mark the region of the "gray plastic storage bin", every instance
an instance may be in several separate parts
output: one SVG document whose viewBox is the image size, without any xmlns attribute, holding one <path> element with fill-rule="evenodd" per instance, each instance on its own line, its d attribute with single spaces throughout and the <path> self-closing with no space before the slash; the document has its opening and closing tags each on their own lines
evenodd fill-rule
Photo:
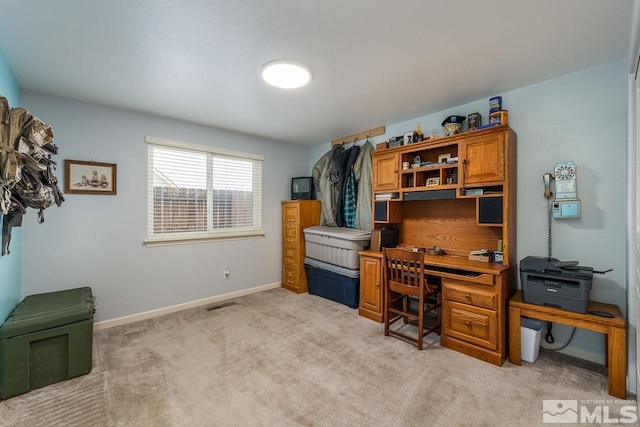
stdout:
<svg viewBox="0 0 640 427">
<path fill-rule="evenodd" d="M 359 260 L 358 251 L 369 248 L 371 237 L 371 232 L 355 229 L 340 227 L 318 226 L 304 228 L 305 238 L 306 256 L 310 258 L 349 269 L 355 270 L 359 269 Z"/>
</svg>

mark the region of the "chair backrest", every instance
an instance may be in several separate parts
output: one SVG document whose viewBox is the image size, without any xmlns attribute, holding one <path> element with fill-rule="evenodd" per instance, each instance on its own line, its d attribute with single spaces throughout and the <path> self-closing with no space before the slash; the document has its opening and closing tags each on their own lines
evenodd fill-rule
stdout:
<svg viewBox="0 0 640 427">
<path fill-rule="evenodd" d="M 424 252 L 415 252 L 403 249 L 395 248 L 383 248 L 384 258 L 384 280 L 387 285 L 393 291 L 411 294 L 418 294 L 424 287 L 425 278 L 424 269 Z"/>
</svg>

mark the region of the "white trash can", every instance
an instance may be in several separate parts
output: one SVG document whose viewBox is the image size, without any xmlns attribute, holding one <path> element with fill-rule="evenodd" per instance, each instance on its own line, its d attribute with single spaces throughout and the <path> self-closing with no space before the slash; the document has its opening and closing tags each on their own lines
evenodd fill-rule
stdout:
<svg viewBox="0 0 640 427">
<path fill-rule="evenodd" d="M 541 338 L 542 327 L 542 323 L 539 321 L 523 317 L 521 319 L 521 360 L 532 363 L 535 362 L 538 357 Z"/>
</svg>

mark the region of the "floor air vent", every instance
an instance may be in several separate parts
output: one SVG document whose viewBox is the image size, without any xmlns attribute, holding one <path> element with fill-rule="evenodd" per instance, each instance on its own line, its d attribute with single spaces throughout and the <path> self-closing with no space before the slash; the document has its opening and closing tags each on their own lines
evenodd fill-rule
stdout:
<svg viewBox="0 0 640 427">
<path fill-rule="evenodd" d="M 206 307 L 206 309 L 207 311 L 211 311 L 226 307 L 235 305 L 237 303 L 233 302 L 227 302 L 229 303 L 225 303 L 213 305 Z"/>
</svg>

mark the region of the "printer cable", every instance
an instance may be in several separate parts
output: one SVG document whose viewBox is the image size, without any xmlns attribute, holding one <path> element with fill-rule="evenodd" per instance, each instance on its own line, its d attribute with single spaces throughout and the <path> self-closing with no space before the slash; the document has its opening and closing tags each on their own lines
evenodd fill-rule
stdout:
<svg viewBox="0 0 640 427">
<path fill-rule="evenodd" d="M 545 341 L 551 344 L 553 344 L 555 341 L 552 334 L 551 329 L 552 331 L 552 324 L 551 320 L 546 322 L 547 328 L 547 333 L 545 337 Z M 568 346 L 570 342 L 571 342 L 573 338 L 577 328 L 575 327 L 574 326 L 571 336 L 567 342 L 567 343 L 562 346 L 563 347 L 555 348 L 553 349 L 544 347 L 545 349 L 555 351 L 561 350 Z"/>
<path fill-rule="evenodd" d="M 547 329 L 547 333 L 545 337 L 546 342 L 553 344 L 555 341 L 551 332 L 552 328 L 552 323 L 551 321 L 547 321 L 546 323 Z"/>
</svg>

